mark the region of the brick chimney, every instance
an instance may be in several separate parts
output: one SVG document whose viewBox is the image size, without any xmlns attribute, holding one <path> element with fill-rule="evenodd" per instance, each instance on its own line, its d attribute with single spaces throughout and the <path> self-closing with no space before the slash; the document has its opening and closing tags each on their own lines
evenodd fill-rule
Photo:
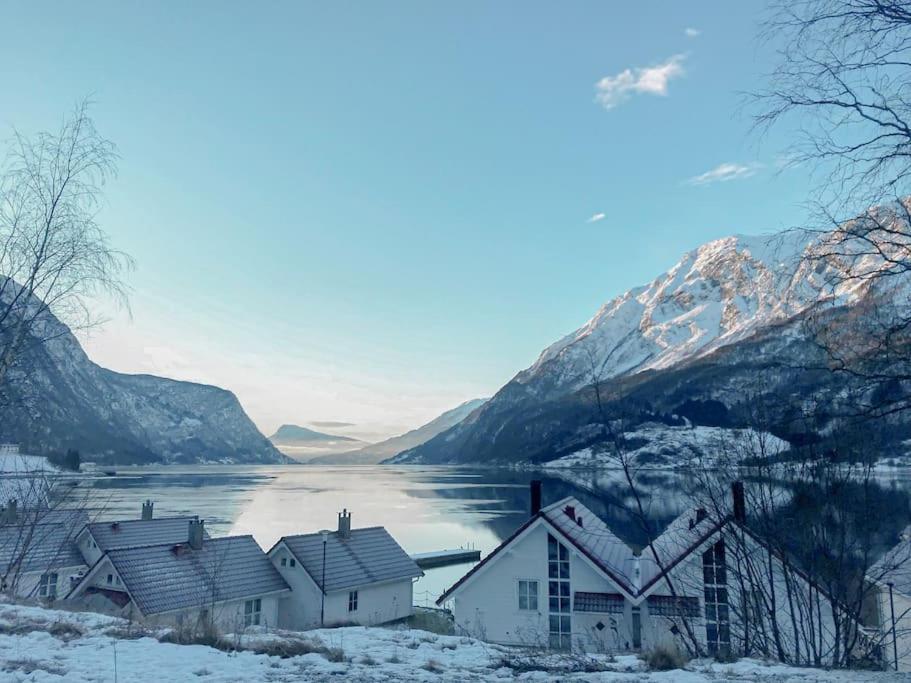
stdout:
<svg viewBox="0 0 911 683">
<path fill-rule="evenodd" d="M 154 503 L 150 500 L 146 500 L 142 506 L 141 520 L 148 521 L 153 519 L 153 509 Z"/>
<path fill-rule="evenodd" d="M 542 480 L 531 480 L 530 485 L 530 515 L 533 517 L 539 513 L 541 509 L 542 495 Z"/>
<path fill-rule="evenodd" d="M 338 536 L 342 539 L 346 539 L 350 537 L 351 527 L 351 513 L 344 508 L 342 512 L 338 513 Z"/>
<path fill-rule="evenodd" d="M 188 546 L 194 550 L 198 550 L 202 548 L 204 536 L 204 520 L 193 519 L 189 521 L 188 530 Z"/>
<path fill-rule="evenodd" d="M 744 486 L 743 482 L 738 480 L 732 483 L 733 515 L 734 520 L 740 523 L 744 523 L 746 520 L 746 512 Z"/>
</svg>

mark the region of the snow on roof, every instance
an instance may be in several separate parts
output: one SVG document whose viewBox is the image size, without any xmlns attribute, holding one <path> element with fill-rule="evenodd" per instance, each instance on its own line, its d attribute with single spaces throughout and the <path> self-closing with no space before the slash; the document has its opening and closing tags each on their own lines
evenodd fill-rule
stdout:
<svg viewBox="0 0 911 683">
<path fill-rule="evenodd" d="M 665 531 L 652 542 L 652 548 L 648 548 L 638 557 L 633 549 L 617 537 L 600 518 L 574 497 L 568 497 L 541 509 L 539 514 L 531 518 L 451 587 L 436 602 L 440 605 L 461 585 L 513 541 L 536 520 L 543 519 L 603 572 L 622 590 L 635 597 L 641 595 L 665 573 L 687 556 L 727 522 L 728 518 L 717 519 L 707 515 L 703 519 L 697 510 L 688 510 L 672 521 Z"/>
<path fill-rule="evenodd" d="M 76 536 L 87 521 L 86 513 L 79 511 L 56 510 L 44 515 L 35 516 L 25 513 L 20 522 L 0 525 L 0 573 L 6 574 L 12 564 L 20 563 L 20 572 L 44 571 L 58 568 L 79 566 L 85 563 L 74 541 Z"/>
<path fill-rule="evenodd" d="M 422 571 L 387 531 L 382 527 L 370 527 L 358 529 L 352 529 L 348 538 L 341 538 L 337 532 L 331 532 L 326 536 L 325 573 L 325 591 L 330 592 L 382 582 L 415 578 L 423 575 Z M 323 582 L 323 538 L 321 533 L 287 536 L 279 540 L 287 546 L 318 586 Z"/>
<path fill-rule="evenodd" d="M 112 549 L 147 545 L 156 545 L 168 543 L 175 544 L 188 541 L 188 528 L 190 520 L 198 520 L 197 516 L 182 516 L 184 517 L 158 518 L 150 520 L 133 519 L 91 523 L 87 526 L 102 553 Z M 207 538 L 208 534 L 204 531 Z"/>
<path fill-rule="evenodd" d="M 145 616 L 176 610 L 200 607 L 218 602 L 251 598 L 289 589 L 287 584 L 252 537 L 248 535 L 206 539 L 200 549 L 193 549 L 185 544 L 169 544 L 113 549 L 106 553 L 135 604 Z"/>
<path fill-rule="evenodd" d="M 895 591 L 911 596 L 911 527 L 908 527 L 901 535 L 901 539 L 898 544 L 885 553 L 882 557 L 869 568 L 867 575 L 870 580 L 882 584 L 892 584 Z"/>
<path fill-rule="evenodd" d="M 634 557 L 631 548 L 616 536 L 601 519 L 574 497 L 568 497 L 541 510 L 541 516 L 558 530 L 623 588 L 633 595 L 637 589 L 637 581 L 633 572 Z"/>
</svg>

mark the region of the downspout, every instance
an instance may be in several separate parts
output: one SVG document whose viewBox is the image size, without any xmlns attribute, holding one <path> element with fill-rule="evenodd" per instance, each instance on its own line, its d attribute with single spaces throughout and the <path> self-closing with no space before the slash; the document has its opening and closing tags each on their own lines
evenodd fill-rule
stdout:
<svg viewBox="0 0 911 683">
<path fill-rule="evenodd" d="M 893 593 L 893 585 L 890 581 L 888 584 L 892 627 L 894 664 L 896 672 L 899 670 L 897 652 L 897 643 L 896 624 Z"/>
</svg>

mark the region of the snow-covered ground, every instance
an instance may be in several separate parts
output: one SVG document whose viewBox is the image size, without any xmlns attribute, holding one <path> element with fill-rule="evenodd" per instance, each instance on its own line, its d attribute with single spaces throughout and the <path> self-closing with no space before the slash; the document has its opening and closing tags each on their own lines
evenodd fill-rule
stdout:
<svg viewBox="0 0 911 683">
<path fill-rule="evenodd" d="M 0 475 L 26 475 L 32 473 L 52 473 L 57 471 L 57 468 L 50 464 L 46 458 L 42 456 L 35 456 L 16 453 L 6 453 L 0 452 Z"/>
<path fill-rule="evenodd" d="M 744 458 L 776 455 L 790 448 L 789 443 L 771 434 L 747 429 L 731 429 L 701 426 L 672 426 L 656 423 L 646 423 L 623 435 L 628 447 L 624 454 L 638 465 L 647 467 L 664 468 L 684 467 L 698 461 L 704 465 L 710 464 L 716 466 L 733 465 Z M 549 462 L 543 466 L 550 468 L 618 467 L 617 459 L 613 451 L 601 451 L 591 448 L 585 448 Z"/>
<path fill-rule="evenodd" d="M 710 681 L 801 681 L 874 682 L 911 681 L 911 675 L 879 672 L 835 672 L 793 668 L 746 659 L 729 665 L 700 660 L 675 671 L 652 672 L 635 656 L 566 657 L 492 645 L 465 637 L 443 636 L 419 630 L 353 627 L 312 631 L 305 634 L 287 634 L 259 631 L 234 642 L 252 650 L 280 646 L 313 652 L 284 657 L 247 651 L 229 652 L 201 645 L 181 645 L 158 641 L 163 632 L 129 635 L 125 621 L 95 614 L 63 612 L 32 607 L 0 605 L 0 682 L 133 683 L 155 680 L 172 682 L 195 681 L 206 683 L 321 681 L 378 682 L 410 681 L 564 681 L 598 683 L 616 681 L 704 683 Z"/>
</svg>

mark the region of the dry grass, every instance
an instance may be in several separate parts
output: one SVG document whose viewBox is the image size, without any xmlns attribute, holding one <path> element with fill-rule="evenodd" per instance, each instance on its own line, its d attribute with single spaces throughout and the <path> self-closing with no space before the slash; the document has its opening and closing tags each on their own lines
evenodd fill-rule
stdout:
<svg viewBox="0 0 911 683">
<path fill-rule="evenodd" d="M 682 668 L 688 663 L 688 658 L 677 648 L 673 646 L 660 645 L 643 654 L 642 658 L 652 671 L 668 671 Z"/>
</svg>

